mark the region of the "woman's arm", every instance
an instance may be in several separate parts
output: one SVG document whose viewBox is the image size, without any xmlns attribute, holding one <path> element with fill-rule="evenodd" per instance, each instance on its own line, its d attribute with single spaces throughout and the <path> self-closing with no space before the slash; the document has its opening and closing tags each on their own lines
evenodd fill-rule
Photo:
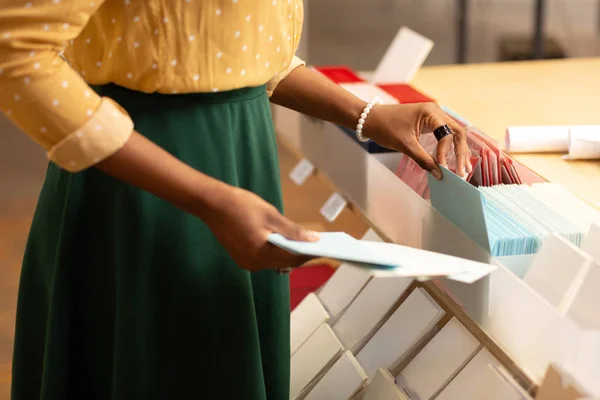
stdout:
<svg viewBox="0 0 600 400">
<path fill-rule="evenodd" d="M 210 228 L 238 265 L 250 270 L 296 266 L 305 260 L 269 245 L 266 240 L 270 232 L 278 232 L 292 239 L 303 240 L 314 240 L 315 236 L 294 224 L 280 214 L 275 208 L 252 193 L 230 186 L 193 169 L 133 130 L 133 123 L 125 111 L 110 99 L 99 97 L 87 84 L 59 55 L 67 41 L 78 36 L 91 16 L 104 1 L 69 0 L 28 3 L 26 7 L 21 0 L 1 0 L 0 5 L 0 109 L 23 131 L 47 150 L 50 160 L 67 171 L 78 172 L 94 166 L 114 177 L 143 189 L 202 219 Z"/>
<path fill-rule="evenodd" d="M 441 171 L 438 162 L 445 166 L 452 138 L 448 136 L 439 143 L 437 151 L 437 162 L 419 144 L 418 137 L 423 130 L 433 130 L 447 123 L 452 128 L 457 160 L 457 172 L 462 176 L 469 167 L 467 160 L 469 154 L 464 130 L 434 103 L 419 103 L 374 107 L 364 125 L 363 134 L 384 146 L 406 153 L 424 169 L 431 172 L 436 178 L 441 179 Z M 286 76 L 276 87 L 271 97 L 271 102 L 307 115 L 354 129 L 366 103 L 321 75 L 303 66 L 299 66 Z"/>
<path fill-rule="evenodd" d="M 356 127 L 357 121 L 365 106 L 365 102 L 325 77 L 303 66 L 298 66 L 279 82 L 271 97 L 271 101 L 276 104 L 315 118 L 338 124 L 351 129 Z"/>
</svg>

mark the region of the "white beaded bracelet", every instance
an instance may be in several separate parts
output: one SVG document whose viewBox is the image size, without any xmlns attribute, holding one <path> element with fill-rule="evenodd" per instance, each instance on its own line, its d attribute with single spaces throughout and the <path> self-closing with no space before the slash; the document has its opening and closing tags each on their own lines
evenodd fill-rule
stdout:
<svg viewBox="0 0 600 400">
<path fill-rule="evenodd" d="M 362 135 L 362 130 L 365 122 L 369 114 L 374 106 L 378 104 L 382 104 L 382 100 L 378 97 L 374 97 L 366 106 L 360 116 L 356 129 L 356 135 L 358 140 L 366 143 L 370 139 Z"/>
</svg>

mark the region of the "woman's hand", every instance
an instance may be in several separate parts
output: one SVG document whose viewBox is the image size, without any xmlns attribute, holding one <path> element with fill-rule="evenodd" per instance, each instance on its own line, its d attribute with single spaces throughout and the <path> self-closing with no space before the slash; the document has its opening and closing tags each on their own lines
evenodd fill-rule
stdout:
<svg viewBox="0 0 600 400">
<path fill-rule="evenodd" d="M 116 178 L 145 190 L 202 219 L 240 267 L 252 271 L 300 266 L 310 259 L 294 255 L 267 243 L 269 233 L 276 232 L 289 239 L 303 241 L 318 241 L 318 234 L 307 231 L 282 216 L 277 209 L 257 196 L 247 191 L 233 187 L 201 173 L 185 164 L 135 131 L 126 144 L 116 153 L 97 165 L 98 169 Z"/>
<path fill-rule="evenodd" d="M 422 168 L 430 172 L 438 179 L 443 178 L 437 163 L 445 166 L 452 141 L 454 141 L 454 147 L 457 163 L 457 174 L 462 177 L 472 169 L 469 160 L 469 152 L 466 140 L 466 131 L 434 103 L 413 103 L 415 104 L 378 105 L 373 108 L 365 122 L 363 129 L 363 135 L 386 147 L 405 153 L 418 163 Z M 419 142 L 420 132 L 431 132 L 443 125 L 449 125 L 454 135 L 445 136 L 438 144 L 436 153 L 437 161 L 423 149 Z"/>
<path fill-rule="evenodd" d="M 292 254 L 273 245 L 267 241 L 268 236 L 273 232 L 279 233 L 288 239 L 300 241 L 317 241 L 319 237 L 317 233 L 306 230 L 286 218 L 274 207 L 258 196 L 248 191 L 232 187 L 228 187 L 218 203 L 210 213 L 203 218 L 215 236 L 239 266 L 250 271 L 296 267 L 308 262 L 311 258 Z"/>
</svg>

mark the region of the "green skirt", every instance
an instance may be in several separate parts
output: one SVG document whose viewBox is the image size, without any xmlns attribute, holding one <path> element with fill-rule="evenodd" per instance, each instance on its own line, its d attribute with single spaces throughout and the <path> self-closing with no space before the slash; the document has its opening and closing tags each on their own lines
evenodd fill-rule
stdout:
<svg viewBox="0 0 600 400">
<path fill-rule="evenodd" d="M 51 164 L 39 199 L 24 260 L 19 293 L 13 372 L 12 400 L 157 399 L 198 399 L 289 400 L 290 360 L 289 309 L 289 279 L 270 270 L 253 274 L 238 268 L 201 220 L 150 194 L 91 169 L 73 175 Z M 113 98 L 129 112 L 138 131 L 192 167 L 229 184 L 251 190 L 281 210 L 282 204 L 275 136 L 265 86 L 221 93 L 178 95 L 144 94 L 110 85 L 96 88 L 101 95 Z"/>
</svg>

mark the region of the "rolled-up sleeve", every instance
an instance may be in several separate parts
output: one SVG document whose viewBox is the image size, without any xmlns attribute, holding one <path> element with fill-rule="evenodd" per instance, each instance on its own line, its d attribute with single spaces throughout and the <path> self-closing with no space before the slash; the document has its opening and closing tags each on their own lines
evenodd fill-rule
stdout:
<svg viewBox="0 0 600 400">
<path fill-rule="evenodd" d="M 271 96 L 279 83 L 294 70 L 299 67 L 305 65 L 304 61 L 296 56 L 294 56 L 286 69 L 282 71 L 275 75 L 272 79 L 268 81 L 267 86 L 267 91 L 269 96 Z"/>
<path fill-rule="evenodd" d="M 102 1 L 60 0 L 1 0 L 0 5 L 0 110 L 19 128 L 47 150 L 49 159 L 68 171 L 75 172 L 88 168 L 118 151 L 128 140 L 133 130 L 133 123 L 125 111 L 112 100 L 98 96 L 78 73 L 74 71 L 61 55 L 68 41 L 78 36 Z"/>
</svg>

